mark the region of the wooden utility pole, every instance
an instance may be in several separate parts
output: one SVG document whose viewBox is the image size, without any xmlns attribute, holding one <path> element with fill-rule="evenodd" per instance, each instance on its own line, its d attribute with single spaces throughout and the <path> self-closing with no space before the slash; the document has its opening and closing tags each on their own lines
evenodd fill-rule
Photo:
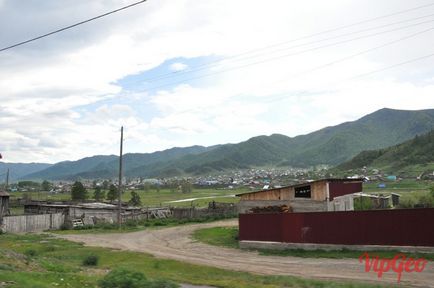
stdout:
<svg viewBox="0 0 434 288">
<path fill-rule="evenodd" d="M 123 144 L 123 125 L 121 128 L 120 148 L 119 168 L 119 172 L 118 189 L 118 213 L 117 217 L 118 223 L 119 228 L 121 228 L 121 206 L 122 186 L 122 164 Z"/>
<path fill-rule="evenodd" d="M 6 176 L 5 191 L 7 192 L 8 191 L 9 181 L 9 169 L 8 167 Z"/>
</svg>

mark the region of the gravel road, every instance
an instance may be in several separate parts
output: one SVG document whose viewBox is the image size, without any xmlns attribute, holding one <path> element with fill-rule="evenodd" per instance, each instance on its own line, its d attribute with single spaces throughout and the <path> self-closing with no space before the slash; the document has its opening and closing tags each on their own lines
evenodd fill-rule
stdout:
<svg viewBox="0 0 434 288">
<path fill-rule="evenodd" d="M 148 253 L 160 258 L 173 259 L 190 263 L 266 275 L 289 275 L 307 278 L 312 278 L 342 280 L 346 281 L 353 280 L 360 282 L 371 282 L 396 284 L 397 276 L 395 272 L 391 271 L 385 273 L 380 280 L 374 272 L 364 273 L 364 264 L 359 263 L 358 259 L 321 259 L 290 257 L 268 256 L 260 255 L 256 252 L 212 246 L 195 241 L 191 237 L 192 232 L 197 229 L 212 227 L 235 226 L 239 223 L 235 219 L 202 224 L 186 225 L 160 229 L 153 229 L 129 233 L 60 235 L 60 237 L 73 241 L 85 243 L 85 245 L 111 248 Z M 399 286 L 406 287 L 410 286 L 419 287 L 434 287 L 434 262 L 429 262 L 424 271 L 420 273 L 403 273 L 401 282 Z"/>
</svg>

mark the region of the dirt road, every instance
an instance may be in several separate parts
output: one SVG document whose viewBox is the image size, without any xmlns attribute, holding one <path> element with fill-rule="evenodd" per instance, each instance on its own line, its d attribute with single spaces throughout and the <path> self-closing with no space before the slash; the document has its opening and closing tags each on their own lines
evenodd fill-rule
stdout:
<svg viewBox="0 0 434 288">
<path fill-rule="evenodd" d="M 128 233 L 102 234 L 62 235 L 61 237 L 73 241 L 86 243 L 84 245 L 112 248 L 149 253 L 161 258 L 173 259 L 196 264 L 267 275 L 288 275 L 312 278 L 346 280 L 355 280 L 361 282 L 379 282 L 396 284 L 397 276 L 395 272 L 386 272 L 380 280 L 374 272 L 364 273 L 364 265 L 359 263 L 358 259 L 319 259 L 271 256 L 262 256 L 255 252 L 212 246 L 191 240 L 191 235 L 194 230 L 207 227 L 226 226 L 236 226 L 238 221 L 230 220 L 210 223 L 180 226 L 155 230 L 150 230 Z M 401 283 L 402 287 L 414 286 L 421 287 L 434 287 L 434 263 L 430 261 L 422 273 L 403 273 Z"/>
</svg>

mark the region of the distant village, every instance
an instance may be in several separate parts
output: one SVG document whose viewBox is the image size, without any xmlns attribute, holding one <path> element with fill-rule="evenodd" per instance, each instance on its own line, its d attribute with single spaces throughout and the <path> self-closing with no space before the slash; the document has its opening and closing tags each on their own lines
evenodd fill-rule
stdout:
<svg viewBox="0 0 434 288">
<path fill-rule="evenodd" d="M 340 177 L 359 179 L 364 179 L 365 182 L 385 182 L 378 184 L 378 188 L 386 188 L 386 182 L 391 181 L 399 181 L 403 179 L 426 180 L 434 180 L 434 170 L 430 173 L 425 172 L 413 177 L 407 177 L 400 175 L 387 174 L 378 169 L 368 169 L 365 167 L 356 171 L 350 170 L 343 174 L 333 175 L 325 164 L 312 168 L 288 168 L 284 169 L 272 168 L 242 169 L 242 170 L 228 171 L 206 175 L 182 177 L 161 178 L 123 177 L 123 185 L 126 190 L 144 190 L 159 187 L 178 187 L 180 182 L 186 181 L 195 187 L 210 187 L 224 189 L 234 189 L 242 187 L 246 187 L 252 190 L 277 188 L 305 181 L 311 181 L 317 179 Z M 9 192 L 29 192 L 43 190 L 52 193 L 70 193 L 72 184 L 76 181 L 70 181 L 61 180 L 48 182 L 50 187 L 44 187 L 44 181 L 40 186 L 37 182 L 31 181 L 20 181 L 9 185 Z M 111 179 L 78 179 L 88 190 L 99 186 L 105 189 L 111 184 L 117 184 L 119 180 L 115 177 Z"/>
</svg>

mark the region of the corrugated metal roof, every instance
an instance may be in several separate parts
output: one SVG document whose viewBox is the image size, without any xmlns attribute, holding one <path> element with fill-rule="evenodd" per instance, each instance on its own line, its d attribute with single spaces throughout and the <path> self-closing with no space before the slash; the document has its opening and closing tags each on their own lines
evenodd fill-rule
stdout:
<svg viewBox="0 0 434 288">
<path fill-rule="evenodd" d="M 287 186 L 279 187 L 280 188 L 265 189 L 257 191 L 242 193 L 234 195 L 238 197 L 245 195 L 263 192 L 273 191 L 282 189 L 286 188 L 295 187 L 299 186 L 313 183 L 326 181 L 327 182 L 361 182 L 364 180 L 361 178 L 324 178 L 326 179 L 321 179 L 310 181 L 303 182 Z"/>
<path fill-rule="evenodd" d="M 3 196 L 1 197 L 6 196 L 8 196 L 6 197 L 10 196 L 9 193 L 8 193 L 5 191 L 0 191 L 0 196 Z"/>
</svg>

